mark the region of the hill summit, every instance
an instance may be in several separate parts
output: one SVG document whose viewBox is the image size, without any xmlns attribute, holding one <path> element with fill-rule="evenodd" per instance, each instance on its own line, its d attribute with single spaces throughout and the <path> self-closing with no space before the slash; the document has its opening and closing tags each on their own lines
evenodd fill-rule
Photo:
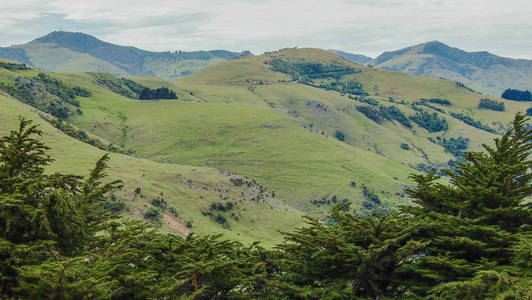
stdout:
<svg viewBox="0 0 532 300">
<path fill-rule="evenodd" d="M 529 89 L 532 85 L 532 60 L 505 58 L 485 51 L 475 52 L 468 52 L 445 44 L 439 41 L 428 42 L 394 51 L 385 52 L 369 63 L 379 68 L 387 70 L 406 72 L 416 75 L 422 75 L 459 81 L 481 92 L 499 96 L 506 88 Z"/>
<path fill-rule="evenodd" d="M 14 61 L 27 64 L 44 70 L 56 72 L 108 72 L 115 75 L 128 76 L 155 76 L 169 79 L 184 76 L 211 65 L 249 52 L 238 53 L 222 50 L 186 52 L 181 51 L 169 52 L 155 52 L 143 50 L 135 47 L 117 45 L 100 40 L 93 36 L 79 32 L 55 31 L 28 43 L 4 48 L 0 48 L 0 57 Z"/>
</svg>

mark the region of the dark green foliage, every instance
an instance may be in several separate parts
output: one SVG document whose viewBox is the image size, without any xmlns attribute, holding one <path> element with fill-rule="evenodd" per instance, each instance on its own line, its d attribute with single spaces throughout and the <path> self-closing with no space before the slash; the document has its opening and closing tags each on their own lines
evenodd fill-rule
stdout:
<svg viewBox="0 0 532 300">
<path fill-rule="evenodd" d="M 501 98 L 508 99 L 508 100 L 525 101 L 532 101 L 532 93 L 529 91 L 523 91 L 515 89 L 507 89 L 502 93 Z"/>
<path fill-rule="evenodd" d="M 121 201 L 114 199 L 108 199 L 110 200 L 106 200 L 102 207 L 105 210 L 111 211 L 115 213 L 117 213 L 124 209 L 126 205 L 125 204 L 123 201 Z"/>
<path fill-rule="evenodd" d="M 216 222 L 223 225 L 223 224 L 227 223 L 227 219 L 222 215 L 221 214 L 217 214 L 214 218 L 215 222 Z"/>
<path fill-rule="evenodd" d="M 530 108 L 526 110 L 527 117 L 528 116 L 532 116 L 532 108 Z"/>
<path fill-rule="evenodd" d="M 450 115 L 454 118 L 460 120 L 466 124 L 485 131 L 488 132 L 492 133 L 496 133 L 496 131 L 488 126 L 483 124 L 479 121 L 475 120 L 472 118 L 466 115 L 458 113 L 450 112 Z"/>
<path fill-rule="evenodd" d="M 344 133 L 340 132 L 342 131 L 336 130 L 335 133 L 335 137 L 340 141 L 345 141 L 345 137 Z"/>
<path fill-rule="evenodd" d="M 400 147 L 402 148 L 400 149 L 406 150 L 410 150 L 410 149 L 409 145 L 405 143 L 401 143 Z"/>
<path fill-rule="evenodd" d="M 277 284 L 282 294 L 291 299 L 343 299 L 389 297 L 401 297 L 409 292 L 404 286 L 399 270 L 403 265 L 415 262 L 411 258 L 424 244 L 411 240 L 418 230 L 417 225 L 410 219 L 395 213 L 380 218 L 375 216 L 359 217 L 344 213 L 343 206 L 336 206 L 329 217 L 330 222 L 325 224 L 313 218 L 307 218 L 308 226 L 286 235 L 286 241 L 279 247 L 286 253 L 283 268 L 283 275 Z"/>
<path fill-rule="evenodd" d="M 368 106 L 356 106 L 356 109 L 362 113 L 368 118 L 373 121 L 379 124 L 383 124 L 386 120 L 384 116 L 381 114 L 380 110 L 374 107 Z"/>
<path fill-rule="evenodd" d="M 403 112 L 399 110 L 395 105 L 388 106 L 378 105 L 374 99 L 375 104 L 369 104 L 375 107 L 367 106 L 356 106 L 357 110 L 364 114 L 368 118 L 379 124 L 383 124 L 386 120 L 390 121 L 395 120 L 404 126 L 408 128 L 412 127 L 411 123 Z"/>
<path fill-rule="evenodd" d="M 39 73 L 36 78 L 38 78 L 46 87 L 49 93 L 56 96 L 62 100 L 68 102 L 77 107 L 79 107 L 79 102 L 75 101 L 75 96 L 86 97 L 90 97 L 92 93 L 80 87 L 74 87 L 72 88 L 65 86 L 63 82 L 55 78 L 44 73 Z"/>
<path fill-rule="evenodd" d="M 230 202 L 225 203 L 225 204 L 219 202 L 213 203 L 209 206 L 209 211 L 202 211 L 203 216 L 208 216 L 213 220 L 218 223 L 224 225 L 225 228 L 230 228 L 230 224 L 227 219 L 222 213 L 225 212 L 231 211 L 236 205 L 236 203 Z M 234 218 L 237 219 L 238 221 L 238 218 Z M 235 216 L 234 213 L 233 216 Z"/>
<path fill-rule="evenodd" d="M 105 87 L 117 94 L 133 99 L 138 99 L 140 94 L 146 87 L 132 80 L 125 78 L 121 77 L 119 78 L 107 73 L 89 73 L 94 77 L 97 84 Z"/>
<path fill-rule="evenodd" d="M 439 117 L 437 113 L 430 113 L 424 110 L 418 110 L 414 116 L 410 116 L 410 119 L 421 127 L 426 129 L 430 132 L 435 132 L 444 131 L 448 129 L 448 125 L 446 119 L 443 117 Z"/>
<path fill-rule="evenodd" d="M 139 187 L 137 187 L 134 192 L 136 193 L 134 194 L 140 194 L 141 192 L 141 188 Z"/>
<path fill-rule="evenodd" d="M 480 101 L 478 107 L 481 108 L 488 109 L 496 111 L 505 111 L 505 109 L 504 102 L 500 102 L 488 99 L 480 99 Z"/>
<path fill-rule="evenodd" d="M 339 65 L 316 63 L 293 63 L 275 58 L 266 63 L 271 64 L 273 71 L 289 74 L 292 78 L 293 81 L 304 83 L 308 83 L 314 79 L 321 79 L 330 78 L 338 80 L 342 78 L 344 75 L 356 73 L 360 71 L 354 68 Z"/>
<path fill-rule="evenodd" d="M 235 205 L 233 202 L 228 202 L 224 205 L 223 203 L 217 202 L 216 203 L 212 203 L 210 207 L 210 210 L 216 211 L 220 211 L 224 212 L 232 210 Z"/>
<path fill-rule="evenodd" d="M 348 96 L 348 97 L 353 100 L 354 100 L 368 104 L 374 106 L 379 106 L 379 102 L 371 98 L 365 97 L 363 96 L 359 97 L 355 97 L 351 95 Z"/>
<path fill-rule="evenodd" d="M 160 222 L 161 216 L 161 214 L 159 210 L 155 208 L 151 208 L 145 212 L 144 217 L 151 220 L 155 221 Z"/>
<path fill-rule="evenodd" d="M 3 68 L 12 71 L 20 71 L 29 70 L 32 69 L 25 64 L 13 63 L 0 62 L 0 68 Z"/>
<path fill-rule="evenodd" d="M 416 106 L 418 105 L 422 105 L 436 111 L 441 113 L 445 113 L 446 112 L 442 109 L 431 104 L 425 99 L 421 99 L 420 101 L 415 102 L 411 104 L 412 108 L 413 109 L 417 111 L 421 111 L 422 109 Z"/>
<path fill-rule="evenodd" d="M 395 106 L 391 105 L 392 106 L 381 106 L 380 105 L 379 110 L 382 116 L 388 120 L 395 120 L 397 121 L 404 126 L 411 129 L 412 125 L 411 123 L 408 119 L 404 113 Z"/>
<path fill-rule="evenodd" d="M 147 87 L 142 90 L 142 91 L 139 96 L 140 101 L 141 100 L 146 100 L 167 99 L 177 99 L 177 97 L 174 91 L 172 91 L 165 87 L 158 88 L 153 90 Z"/>
<path fill-rule="evenodd" d="M 61 299 L 132 299 L 189 297 L 201 299 L 255 298 L 270 293 L 267 283 L 276 271 L 276 254 L 265 250 L 255 245 L 245 246 L 236 242 L 221 240 L 219 236 L 189 237 L 185 239 L 174 235 L 157 233 L 152 226 L 142 222 L 122 220 L 104 208 L 109 198 L 105 196 L 122 185 L 116 180 L 104 184 L 107 155 L 100 159 L 87 178 L 61 174 L 44 174 L 44 167 L 52 161 L 46 153 L 48 148 L 32 137 L 43 133 L 38 128 L 23 120 L 18 130 L 0 140 L 0 293 L 4 298 Z M 158 213 L 146 213 L 155 217 Z"/>
<path fill-rule="evenodd" d="M 176 93 L 165 87 L 155 89 L 151 89 L 132 80 L 123 77 L 119 78 L 107 73 L 91 73 L 95 78 L 96 83 L 107 88 L 116 93 L 132 99 L 148 100 L 161 99 L 177 99 Z"/>
<path fill-rule="evenodd" d="M 238 186 L 236 187 L 243 186 L 245 184 L 246 184 L 250 185 L 249 184 L 248 182 L 240 178 L 230 178 L 230 180 L 234 186 Z"/>
<path fill-rule="evenodd" d="M 420 236 L 421 240 L 430 241 L 423 259 L 409 270 L 414 273 L 419 288 L 426 291 L 430 290 L 439 295 L 443 293 L 460 293 L 459 289 L 465 285 L 475 285 L 484 270 L 493 270 L 489 276 L 499 276 L 493 272 L 503 272 L 511 276 L 519 275 L 510 268 L 514 254 L 511 250 L 513 245 L 519 242 L 520 232 L 531 230 L 527 226 L 532 220 L 532 206 L 522 201 L 532 193 L 530 168 L 532 164 L 527 158 L 532 148 L 532 131 L 525 129 L 525 120 L 523 115 L 517 115 L 513 124 L 513 129 L 499 139 L 495 139 L 495 148 L 484 145 L 486 152 L 474 152 L 466 153 L 464 162 L 456 162 L 456 169 L 444 171 L 450 176 L 452 185 L 444 185 L 436 182 L 437 177 L 433 174 L 413 176 L 418 188 L 407 190 L 418 206 L 403 207 L 402 211 L 408 213 L 421 222 L 426 229 Z M 483 286 L 482 293 L 492 293 L 489 286 Z M 449 291 L 452 286 L 455 291 Z"/>
<path fill-rule="evenodd" d="M 363 88 L 362 84 L 354 80 L 350 80 L 345 82 L 341 81 L 333 81 L 329 83 L 323 83 L 318 86 L 319 87 L 328 90 L 332 90 L 337 91 L 344 94 L 356 95 L 367 96 L 368 94 Z"/>
<path fill-rule="evenodd" d="M 74 114 L 81 115 L 82 111 L 79 109 L 80 103 L 75 99 L 77 96 L 84 97 L 90 97 L 91 93 L 80 87 L 71 87 L 67 86 L 61 81 L 44 73 L 39 73 L 35 78 L 17 77 L 15 80 L 15 85 L 8 85 L 4 83 L 0 83 L 0 89 L 4 90 L 13 97 L 27 104 L 49 113 L 58 118 L 65 119 Z"/>
<path fill-rule="evenodd" d="M 159 197 L 152 199 L 151 203 L 152 205 L 160 208 L 164 210 L 166 210 L 168 207 L 168 203 L 162 198 Z"/>
<path fill-rule="evenodd" d="M 445 106 L 451 106 L 452 104 L 449 100 L 445 99 L 437 98 L 432 98 L 428 99 L 422 98 L 423 99 L 419 99 L 423 102 L 428 102 L 438 104 Z"/>
<path fill-rule="evenodd" d="M 351 215 L 345 199 L 340 201 L 333 195 L 332 202 L 340 202 L 324 222 L 307 216 L 308 225 L 285 235 L 284 242 L 273 250 L 266 250 L 254 244 L 247 246 L 211 235 L 181 237 L 156 231 L 155 226 L 145 222 L 123 220 L 109 210 L 116 210 L 108 203 L 119 202 L 111 193 L 122 186 L 119 181 L 104 182 L 108 156 L 102 157 L 86 179 L 66 174 L 45 174 L 45 167 L 52 161 L 46 152 L 48 148 L 33 137 L 43 133 L 29 122 L 22 119 L 19 129 L 0 139 L 0 293 L 3 298 L 29 299 L 172 299 L 176 298 L 211 299 L 483 299 L 530 299 L 532 279 L 532 205 L 526 201 L 532 194 L 532 162 L 528 158 L 532 145 L 532 130 L 527 129 L 525 116 L 518 114 L 515 119 L 512 130 L 495 141 L 495 147 L 484 146 L 486 152 L 468 152 L 453 170 L 445 170 L 450 179 L 448 184 L 440 183 L 435 173 L 412 176 L 417 186 L 407 191 L 417 205 L 401 207 L 399 211 L 389 211 L 374 192 L 362 185 L 364 201 L 373 205 L 366 213 Z M 218 203 L 209 212 L 213 220 L 229 227 L 225 213 L 229 204 Z M 160 218 L 165 201 L 158 197 L 151 202 L 159 208 L 149 209 L 145 216 L 155 219 Z M 192 221 L 187 221 L 187 227 L 192 228 Z"/>
<path fill-rule="evenodd" d="M 469 139 L 467 138 L 460 137 L 456 138 L 452 137 L 450 139 L 442 138 L 444 139 L 439 139 L 439 144 L 445 148 L 445 151 L 450 153 L 457 157 L 462 157 L 464 154 L 463 150 L 466 150 L 468 147 Z"/>
</svg>

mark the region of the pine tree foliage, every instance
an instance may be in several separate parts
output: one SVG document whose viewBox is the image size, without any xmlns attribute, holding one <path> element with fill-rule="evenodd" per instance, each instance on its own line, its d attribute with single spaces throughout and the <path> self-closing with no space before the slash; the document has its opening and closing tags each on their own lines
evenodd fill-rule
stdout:
<svg viewBox="0 0 532 300">
<path fill-rule="evenodd" d="M 53 161 L 47 153 L 49 148 L 37 139 L 43 132 L 28 120 L 21 120 L 19 128 L 0 140 L 0 298 L 31 299 L 363 299 L 419 298 L 448 299 L 532 299 L 532 241 L 531 162 L 528 156 L 532 148 L 532 133 L 524 116 L 518 114 L 513 123 L 513 129 L 495 141 L 494 146 L 484 145 L 485 152 L 468 152 L 454 170 L 447 170 L 450 181 L 444 184 L 435 174 L 412 175 L 417 186 L 407 191 L 415 203 L 384 215 L 355 216 L 347 212 L 345 205 L 335 206 L 326 222 L 307 216 L 307 226 L 285 234 L 285 241 L 275 249 L 264 249 L 257 243 L 246 245 L 215 235 L 181 237 L 160 232 L 151 223 L 124 220 L 104 207 L 111 192 L 123 187 L 121 182 L 108 180 L 105 173 L 110 156 L 103 155 L 86 178 L 62 173 L 47 174 L 46 167 Z"/>
<path fill-rule="evenodd" d="M 0 250 L 0 295 L 14 298 L 53 299 L 120 299 L 173 298 L 188 296 L 198 299 L 223 299 L 266 294 L 268 277 L 275 272 L 275 265 L 271 263 L 274 253 L 255 245 L 245 246 L 237 242 L 224 240 L 219 236 L 190 236 L 185 239 L 174 235 L 158 233 L 152 225 L 143 222 L 122 220 L 102 207 L 109 193 L 123 187 L 120 181 L 105 182 L 105 171 L 109 157 L 105 155 L 99 159 L 87 178 L 61 174 L 48 175 L 44 173 L 45 166 L 52 161 L 46 153 L 47 147 L 32 137 L 43 133 L 29 121 L 21 119 L 20 128 L 1 140 L 0 157 Z"/>
<path fill-rule="evenodd" d="M 385 296 L 390 297 L 396 297 L 409 292 L 402 284 L 401 275 L 398 271 L 404 265 L 414 262 L 417 251 L 426 245 L 421 242 L 414 241 L 413 237 L 420 228 L 410 219 L 395 212 L 381 218 L 376 215 L 368 217 L 359 217 L 342 212 L 342 206 L 337 206 L 330 215 L 331 223 L 325 224 L 314 218 L 307 218 L 308 226 L 300 229 L 293 233 L 286 234 L 286 241 L 281 247 L 285 253 L 286 274 L 281 285 L 289 295 L 299 298 L 322 298 L 326 297 L 337 298 L 366 297 L 372 298 Z"/>
<path fill-rule="evenodd" d="M 532 147 L 532 131 L 526 128 L 526 118 L 518 113 L 513 122 L 513 128 L 501 138 L 495 139 L 494 148 L 484 144 L 485 152 L 474 152 L 466 153 L 464 162 L 456 162 L 457 169 L 445 171 L 451 178 L 450 185 L 440 184 L 434 174 L 412 176 L 418 187 L 407 191 L 418 206 L 402 207 L 402 211 L 409 214 L 423 225 L 424 229 L 419 239 L 429 243 L 423 259 L 409 270 L 410 274 L 415 274 L 418 291 L 427 291 L 436 286 L 433 291 L 450 291 L 449 282 L 455 282 L 456 291 L 463 285 L 480 283 L 486 275 L 485 271 L 504 272 L 496 276 L 492 272 L 489 278 L 505 278 L 511 275 L 518 275 L 511 271 L 514 254 L 512 247 L 518 243 L 522 232 L 529 232 L 532 219 L 532 206 L 526 200 L 532 193 L 529 154 Z M 526 234 L 526 240 L 530 240 L 530 236 Z"/>
</svg>

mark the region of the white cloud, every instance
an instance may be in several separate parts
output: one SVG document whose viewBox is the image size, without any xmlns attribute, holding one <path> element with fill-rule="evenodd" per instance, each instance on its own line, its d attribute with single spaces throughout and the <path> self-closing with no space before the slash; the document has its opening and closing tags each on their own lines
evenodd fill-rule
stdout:
<svg viewBox="0 0 532 300">
<path fill-rule="evenodd" d="M 24 42 L 53 30 L 84 31 L 110 42 L 136 46 L 151 50 L 171 50 L 220 49 L 239 50 L 248 49 L 258 53 L 289 46 L 332 48 L 375 56 L 381 52 L 436 39 L 467 50 L 486 50 L 505 56 L 524 56 L 532 59 L 532 20 L 529 16 L 532 5 L 529 0 L 446 0 L 327 0 L 246 0 L 198 0 L 192 1 L 146 0 L 93 0 L 89 1 L 59 0 L 41 1 L 22 0 L 0 2 L 0 42 L 4 45 Z"/>
</svg>

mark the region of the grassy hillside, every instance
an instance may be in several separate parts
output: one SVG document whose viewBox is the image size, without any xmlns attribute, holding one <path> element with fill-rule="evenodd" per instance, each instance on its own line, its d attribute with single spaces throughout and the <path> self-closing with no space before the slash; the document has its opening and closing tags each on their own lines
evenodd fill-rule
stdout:
<svg viewBox="0 0 532 300">
<path fill-rule="evenodd" d="M 260 187 L 237 175 L 211 168 L 171 164 L 164 164 L 120 154 L 111 153 L 110 167 L 108 171 L 109 179 L 123 179 L 124 189 L 116 193 L 117 199 L 125 201 L 126 207 L 122 213 L 132 218 L 140 218 L 151 208 L 159 209 L 161 213 L 160 221 L 163 229 L 183 234 L 189 231 L 201 234 L 206 233 L 223 233 L 232 238 L 246 242 L 261 240 L 266 245 L 271 246 L 280 241 L 279 230 L 285 230 L 301 224 L 300 213 L 264 192 L 264 199 L 254 200 L 260 194 Z M 51 147 L 51 154 L 56 161 L 49 168 L 50 172 L 59 171 L 79 175 L 87 175 L 97 159 L 105 153 L 91 146 L 73 139 L 53 127 L 41 118 L 38 111 L 11 98 L 0 94 L 0 124 L 0 135 L 4 135 L 17 126 L 19 117 L 31 119 L 40 125 L 45 133 L 42 140 Z M 213 203 L 225 203 L 236 202 L 236 207 L 226 212 L 215 212 L 224 215 L 230 224 L 230 230 L 200 212 L 208 211 Z M 177 218 L 169 209 L 163 210 L 151 204 L 153 198 L 163 198 L 169 207 L 174 207 L 178 214 Z M 249 185 L 239 185 L 237 178 L 250 183 Z M 192 228 L 186 229 L 187 220 L 191 222 Z M 230 215 L 234 212 L 239 221 Z M 137 187 L 141 189 L 140 193 L 135 192 Z"/>
<path fill-rule="evenodd" d="M 466 115 L 500 133 L 504 131 L 512 117 L 518 111 L 525 111 L 529 104 L 480 95 L 453 81 L 411 75 L 368 68 L 349 63 L 337 56 L 317 49 L 284 49 L 286 50 L 265 55 L 231 61 L 209 68 L 174 82 L 175 88 L 188 88 L 203 101 L 233 103 L 250 103 L 272 107 L 277 110 L 286 112 L 303 125 L 312 130 L 331 136 L 338 130 L 344 133 L 346 142 L 352 146 L 371 151 L 403 163 L 414 164 L 429 162 L 439 166 L 453 157 L 441 147 L 429 141 L 429 137 L 436 138 L 465 137 L 470 139 L 470 150 L 478 150 L 481 144 L 490 141 L 495 135 L 466 124 L 450 115 L 451 112 Z M 407 116 L 414 114 L 413 104 L 423 98 L 449 99 L 451 105 L 447 106 L 432 104 L 436 109 L 423 105 L 414 105 L 417 109 L 421 108 L 446 118 L 450 128 L 444 132 L 430 133 L 413 123 L 412 129 L 402 126 L 395 121 L 378 124 L 362 115 L 356 108 L 367 103 L 351 99 L 346 93 L 314 87 L 319 83 L 303 84 L 292 81 L 281 73 L 273 72 L 265 62 L 281 57 L 289 61 L 295 57 L 307 61 L 346 65 L 363 71 L 358 73 L 344 76 L 341 81 L 355 81 L 360 83 L 371 99 L 381 106 L 395 106 Z M 477 108 L 481 98 L 487 98 L 504 103 L 506 110 L 501 112 Z M 414 151 L 400 151 L 400 143 L 410 144 Z M 253 68 L 253 73 L 243 71 Z"/>
<path fill-rule="evenodd" d="M 527 110 L 529 104 L 494 98 L 490 100 L 504 103 L 505 112 L 477 108 L 482 96 L 455 82 L 369 68 L 351 62 L 333 53 L 317 49 L 299 49 L 291 48 L 256 56 L 243 57 L 226 61 L 172 82 L 150 77 L 129 77 L 136 82 L 154 89 L 165 85 L 177 93 L 178 100 L 142 101 L 127 98 L 96 82 L 95 74 L 79 73 L 48 74 L 71 89 L 86 90 L 91 96 L 76 97 L 81 113 L 68 114 L 66 121 L 128 153 L 135 153 L 137 160 L 154 166 L 159 172 L 168 166 L 214 172 L 233 188 L 232 181 L 212 168 L 222 169 L 244 176 L 257 183 L 251 190 L 262 191 L 262 195 L 227 191 L 234 199 L 247 198 L 245 218 L 237 222 L 230 219 L 231 231 L 212 220 L 216 217 L 203 216 L 218 196 L 203 195 L 203 200 L 183 205 L 186 216 L 199 223 L 192 228 L 204 233 L 211 227 L 247 239 L 257 236 L 261 227 L 272 235 L 270 242 L 278 238 L 274 231 L 298 223 L 301 212 L 322 216 L 336 203 L 353 202 L 351 210 L 364 213 L 376 209 L 388 209 L 398 204 L 410 203 L 403 190 L 410 182 L 407 176 L 413 172 L 427 172 L 444 168 L 463 151 L 475 150 L 504 131 L 515 112 Z M 40 70 L 10 70 L 0 67 L 0 84 L 18 88 L 19 77 L 30 79 L 38 75 Z M 158 179 L 152 185 L 166 189 L 163 194 L 178 200 L 173 182 Z M 131 171 L 131 176 L 142 182 L 146 176 Z M 189 199 L 200 199 L 195 189 Z M 134 207 L 143 211 L 151 207 L 147 205 Z M 151 200 L 158 192 L 154 191 L 146 198 Z M 436 130 L 431 122 L 444 126 Z"/>
<path fill-rule="evenodd" d="M 139 76 L 146 75 L 170 79 L 184 76 L 214 64 L 240 55 L 242 54 L 223 50 L 184 52 L 151 52 L 132 47 L 121 46 L 102 41 L 90 35 L 79 33 L 56 31 L 25 44 L 8 47 L 0 49 L 0 57 L 22 63 L 45 70 L 55 72 L 108 72 L 112 74 L 124 76 L 131 75 Z"/>
</svg>

